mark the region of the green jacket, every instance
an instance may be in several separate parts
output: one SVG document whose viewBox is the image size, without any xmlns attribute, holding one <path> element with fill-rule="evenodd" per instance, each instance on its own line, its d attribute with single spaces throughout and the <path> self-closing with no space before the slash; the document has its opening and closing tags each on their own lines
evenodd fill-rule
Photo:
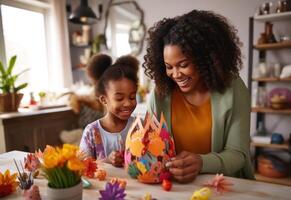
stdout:
<svg viewBox="0 0 291 200">
<path fill-rule="evenodd" d="M 227 176 L 239 177 L 240 178 L 254 179 L 254 175 L 250 157 L 250 97 L 247 89 L 241 78 L 234 79 L 231 85 L 223 94 L 216 92 L 211 93 L 212 126 L 212 132 L 211 153 L 201 155 L 203 162 L 201 173 L 222 173 Z M 150 97 L 149 106 L 149 112 L 157 114 L 159 118 L 162 111 L 171 132 L 171 94 L 162 99 L 158 97 L 156 93 L 152 92 Z"/>
</svg>

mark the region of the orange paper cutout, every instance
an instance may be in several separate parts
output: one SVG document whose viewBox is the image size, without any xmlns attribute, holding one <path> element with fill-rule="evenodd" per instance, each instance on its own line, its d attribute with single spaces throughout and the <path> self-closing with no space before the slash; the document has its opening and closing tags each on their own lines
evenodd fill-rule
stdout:
<svg viewBox="0 0 291 200">
<path fill-rule="evenodd" d="M 158 177 L 154 176 L 153 175 L 149 173 L 145 173 L 145 174 L 138 175 L 137 178 L 140 182 L 145 183 L 157 183 L 159 182 Z"/>
</svg>

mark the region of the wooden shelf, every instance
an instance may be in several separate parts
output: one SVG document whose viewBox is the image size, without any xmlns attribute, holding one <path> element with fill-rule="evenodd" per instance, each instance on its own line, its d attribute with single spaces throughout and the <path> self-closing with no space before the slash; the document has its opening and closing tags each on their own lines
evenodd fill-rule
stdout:
<svg viewBox="0 0 291 200">
<path fill-rule="evenodd" d="M 291 82 L 291 78 L 282 78 L 284 79 L 278 78 L 252 78 L 253 81 L 262 82 Z"/>
<path fill-rule="evenodd" d="M 254 17 L 254 20 L 257 21 L 263 22 L 270 21 L 278 21 L 291 19 L 291 13 L 289 10 L 288 12 L 278 13 L 269 14 L 265 15 L 259 15 Z"/>
<path fill-rule="evenodd" d="M 87 48 L 91 47 L 91 42 L 88 44 L 75 44 L 71 43 L 71 45 L 70 43 L 71 47 L 80 48 Z"/>
<path fill-rule="evenodd" d="M 271 144 L 257 143 L 251 142 L 250 145 L 256 147 L 272 148 L 275 149 L 284 149 L 289 150 L 289 147 L 287 143 L 283 144 Z"/>
<path fill-rule="evenodd" d="M 265 50 L 278 49 L 291 48 L 291 41 L 285 41 L 283 42 L 274 43 L 264 44 L 258 44 L 254 45 L 254 48 L 258 50 Z"/>
<path fill-rule="evenodd" d="M 281 178 L 271 178 L 260 175 L 262 174 L 256 173 L 255 172 L 255 177 L 257 181 L 272 183 L 284 185 L 291 186 L 291 177 Z"/>
<path fill-rule="evenodd" d="M 251 108 L 251 111 L 254 112 L 265 113 L 280 114 L 291 114 L 291 109 L 283 109 L 279 110 L 279 109 L 277 110 L 270 108 L 252 107 L 254 108 Z"/>
</svg>

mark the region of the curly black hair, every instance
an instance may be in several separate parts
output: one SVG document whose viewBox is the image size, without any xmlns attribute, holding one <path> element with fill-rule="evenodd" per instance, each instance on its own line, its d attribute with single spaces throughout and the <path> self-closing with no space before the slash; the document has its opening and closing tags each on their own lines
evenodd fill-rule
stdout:
<svg viewBox="0 0 291 200">
<path fill-rule="evenodd" d="M 237 35 L 237 31 L 233 26 L 229 24 L 226 18 L 218 14 L 208 11 L 192 10 L 192 11 L 181 16 L 173 18 L 165 18 L 157 23 L 149 29 L 148 33 L 149 35 L 147 39 L 148 44 L 144 58 L 144 62 L 142 65 L 145 70 L 146 75 L 155 81 L 157 93 L 162 97 L 169 93 L 173 88 L 175 84 L 166 74 L 166 68 L 164 63 L 163 52 L 165 45 L 178 45 L 181 49 L 184 55 L 189 59 L 197 66 L 197 70 L 205 85 L 211 91 L 217 91 L 222 93 L 230 84 L 233 78 L 238 76 L 240 70 L 242 65 L 241 54 L 241 43 Z"/>
<path fill-rule="evenodd" d="M 101 54 L 98 56 L 96 56 L 96 61 L 95 59 L 96 67 L 100 69 L 96 71 L 95 76 L 100 78 L 99 79 L 96 89 L 96 94 L 97 96 L 101 94 L 105 95 L 108 82 L 112 80 L 118 80 L 123 78 L 127 78 L 127 79 L 132 81 L 137 87 L 138 83 L 138 77 L 137 77 L 139 62 L 135 57 L 128 55 L 118 58 L 114 64 L 110 64 L 113 63 L 110 61 L 112 61 L 111 57 L 105 54 Z"/>
<path fill-rule="evenodd" d="M 97 83 L 100 78 L 106 69 L 112 64 L 112 60 L 111 57 L 105 54 L 103 54 L 99 53 L 101 54 L 96 54 L 91 57 L 86 67 L 87 74 L 90 79 L 95 83 Z"/>
</svg>

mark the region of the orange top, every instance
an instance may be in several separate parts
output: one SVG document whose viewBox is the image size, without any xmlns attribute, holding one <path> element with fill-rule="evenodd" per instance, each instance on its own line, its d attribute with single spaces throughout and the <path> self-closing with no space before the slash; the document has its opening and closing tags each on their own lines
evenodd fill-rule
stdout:
<svg viewBox="0 0 291 200">
<path fill-rule="evenodd" d="M 212 124 L 211 105 L 210 98 L 204 103 L 200 106 L 195 106 L 187 102 L 187 101 L 178 88 L 175 88 L 173 92 L 172 99 L 172 112 L 171 116 L 172 128 L 172 132 L 174 137 L 177 154 L 184 150 L 194 153 L 201 154 L 205 154 L 211 152 L 211 138 Z"/>
</svg>

